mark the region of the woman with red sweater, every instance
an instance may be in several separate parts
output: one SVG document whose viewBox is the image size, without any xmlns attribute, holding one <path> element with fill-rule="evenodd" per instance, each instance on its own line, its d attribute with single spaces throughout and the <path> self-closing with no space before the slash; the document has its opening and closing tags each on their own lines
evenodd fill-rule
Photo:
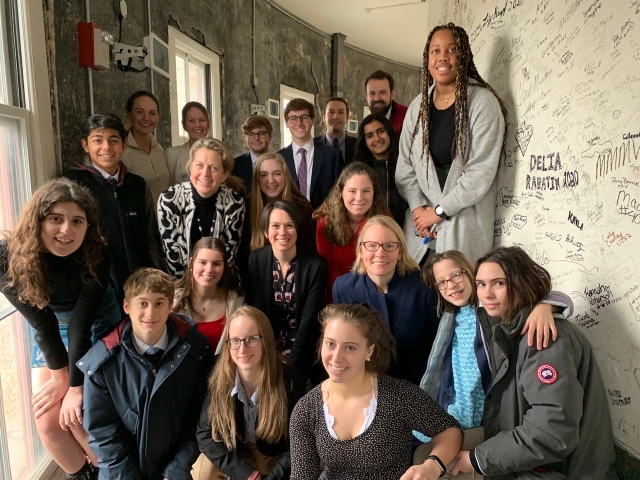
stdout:
<svg viewBox="0 0 640 480">
<path fill-rule="evenodd" d="M 355 162 L 346 166 L 324 202 L 313 214 L 313 218 L 317 220 L 316 239 L 318 253 L 326 259 L 328 266 L 328 278 L 327 301 L 330 301 L 332 287 L 337 277 L 350 272 L 356 256 L 356 241 L 361 229 L 368 218 L 375 215 L 386 214 L 386 203 L 377 181 L 376 173 L 372 168 L 361 162 Z"/>
</svg>

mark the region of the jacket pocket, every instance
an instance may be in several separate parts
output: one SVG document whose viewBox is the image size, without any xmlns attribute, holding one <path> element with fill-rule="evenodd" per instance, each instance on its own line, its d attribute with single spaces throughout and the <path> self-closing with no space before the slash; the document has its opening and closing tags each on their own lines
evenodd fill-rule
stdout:
<svg viewBox="0 0 640 480">
<path fill-rule="evenodd" d="M 139 418 L 138 414 L 131 410 L 132 409 L 127 408 L 122 417 L 123 424 L 132 435 L 136 434 L 138 430 L 138 424 Z"/>
</svg>

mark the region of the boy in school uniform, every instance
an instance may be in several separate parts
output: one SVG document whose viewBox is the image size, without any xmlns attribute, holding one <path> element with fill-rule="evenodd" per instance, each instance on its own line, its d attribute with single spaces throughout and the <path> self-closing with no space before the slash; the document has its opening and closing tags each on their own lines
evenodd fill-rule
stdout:
<svg viewBox="0 0 640 480">
<path fill-rule="evenodd" d="M 161 268 L 163 264 L 155 208 L 150 191 L 143 178 L 127 171 L 121 159 L 126 147 L 126 131 L 119 117 L 113 114 L 94 114 L 83 123 L 83 137 L 81 143 L 87 155 L 82 163 L 77 163 L 64 176 L 88 187 L 94 196 L 98 205 L 101 227 L 112 257 L 111 278 L 120 302 L 123 298 L 122 291 L 125 280 L 139 267 L 150 267 Z"/>
<path fill-rule="evenodd" d="M 212 365 L 213 357 L 209 343 L 188 318 L 171 313 L 174 294 L 174 284 L 170 276 L 156 269 L 144 268 L 136 271 L 125 283 L 124 311 L 129 315 L 112 332 L 96 343 L 76 365 L 85 373 L 84 396 L 84 428 L 89 432 L 89 444 L 99 459 L 99 479 L 104 480 L 114 479 L 191 480 L 190 470 L 199 453 L 196 438 L 196 428 L 201 405 L 205 397 L 207 378 Z"/>
</svg>

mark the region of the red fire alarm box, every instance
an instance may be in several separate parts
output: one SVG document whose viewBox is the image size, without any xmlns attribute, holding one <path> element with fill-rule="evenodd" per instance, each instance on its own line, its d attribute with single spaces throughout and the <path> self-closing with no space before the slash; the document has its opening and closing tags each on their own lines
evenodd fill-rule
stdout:
<svg viewBox="0 0 640 480">
<path fill-rule="evenodd" d="M 102 37 L 102 31 L 94 22 L 77 22 L 78 34 L 79 60 L 79 65 L 97 70 L 105 70 L 109 68 L 109 45 Z"/>
</svg>

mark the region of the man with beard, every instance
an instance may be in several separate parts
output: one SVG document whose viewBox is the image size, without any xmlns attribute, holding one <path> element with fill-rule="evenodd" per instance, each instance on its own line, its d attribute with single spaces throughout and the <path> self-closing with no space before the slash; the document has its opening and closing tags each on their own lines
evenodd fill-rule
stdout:
<svg viewBox="0 0 640 480">
<path fill-rule="evenodd" d="M 371 113 L 379 113 L 385 115 L 389 120 L 394 128 L 398 137 L 400 137 L 403 123 L 408 107 L 395 102 L 394 78 L 387 72 L 379 70 L 371 74 L 365 81 L 365 93 L 367 102 L 370 109 Z"/>
<path fill-rule="evenodd" d="M 356 142 L 356 138 L 346 135 L 346 125 L 348 121 L 349 113 L 349 107 L 347 102 L 344 98 L 338 97 L 333 97 L 326 102 L 323 117 L 323 122 L 326 127 L 326 134 L 316 137 L 316 141 L 321 141 L 328 145 L 341 150 L 345 165 L 349 164 L 352 160 Z"/>
</svg>

